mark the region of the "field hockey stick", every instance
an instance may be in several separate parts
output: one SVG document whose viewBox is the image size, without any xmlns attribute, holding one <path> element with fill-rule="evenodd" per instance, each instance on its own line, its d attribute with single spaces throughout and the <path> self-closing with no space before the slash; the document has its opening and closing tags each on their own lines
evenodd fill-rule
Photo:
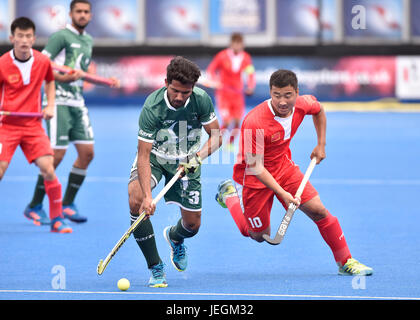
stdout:
<svg viewBox="0 0 420 320">
<path fill-rule="evenodd" d="M 97 274 L 100 275 L 102 274 L 109 263 L 116 253 L 135 230 L 145 218 L 146 214 L 144 210 L 139 216 L 132 224 L 129 228 L 116 244 L 106 257 L 105 259 L 99 261 L 97 268 Z M 165 186 L 153 200 L 152 204 L 156 205 L 159 201 L 168 191 L 172 186 L 178 179 L 182 173 L 184 169 L 183 167 L 180 167 L 176 173 L 173 177 Z"/>
<path fill-rule="evenodd" d="M 113 86 L 115 83 L 115 81 L 109 78 L 107 78 L 92 74 L 84 72 L 82 77 L 83 79 L 96 84 L 100 84 L 109 86 Z M 58 65 L 52 62 L 52 66 L 53 70 L 68 74 L 71 74 L 75 72 L 75 70 L 67 66 L 62 65 Z"/>
<path fill-rule="evenodd" d="M 43 116 L 43 114 L 42 113 L 26 112 L 20 112 L 4 111 L 0 111 L 0 115 L 3 116 L 7 116 L 24 117 L 29 117 L 42 118 Z"/>
<path fill-rule="evenodd" d="M 282 220 L 280 225 L 274 238 L 272 239 L 266 234 L 262 235 L 265 241 L 272 245 L 277 245 L 281 243 L 283 239 L 295 212 L 297 210 L 297 206 L 292 202 L 289 206 L 287 211 Z M 308 180 L 311 175 L 314 168 L 316 164 L 316 157 L 313 157 L 308 167 L 300 184 L 296 193 L 295 198 L 301 196 Z"/>
</svg>

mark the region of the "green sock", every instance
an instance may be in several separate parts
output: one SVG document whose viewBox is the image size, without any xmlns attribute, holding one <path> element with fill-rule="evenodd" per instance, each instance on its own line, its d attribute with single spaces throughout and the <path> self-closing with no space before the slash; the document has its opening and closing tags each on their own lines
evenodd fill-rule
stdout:
<svg viewBox="0 0 420 320">
<path fill-rule="evenodd" d="M 63 199 L 63 205 L 69 205 L 73 203 L 76 195 L 82 184 L 86 176 L 87 169 L 78 169 L 80 168 L 73 167 L 69 175 L 66 190 Z"/>
<path fill-rule="evenodd" d="M 38 175 L 38 177 L 35 188 L 34 192 L 33 197 L 29 205 L 32 208 L 36 206 L 37 205 L 42 204 L 45 194 L 46 194 L 45 189 L 44 183 L 44 179 L 42 175 Z"/>
<path fill-rule="evenodd" d="M 161 262 L 160 256 L 159 256 L 156 244 L 153 227 L 151 222 L 149 218 L 140 223 L 133 233 L 134 237 L 146 260 L 149 270 L 153 266 Z M 136 220 L 138 216 L 130 214 L 131 222 L 132 224 Z"/>
<path fill-rule="evenodd" d="M 182 222 L 182 218 L 180 218 L 175 226 L 172 226 L 170 230 L 169 235 L 170 239 L 174 241 L 175 242 L 183 242 L 184 239 L 192 237 L 198 233 L 198 230 L 190 230 L 184 227 L 183 223 Z"/>
</svg>

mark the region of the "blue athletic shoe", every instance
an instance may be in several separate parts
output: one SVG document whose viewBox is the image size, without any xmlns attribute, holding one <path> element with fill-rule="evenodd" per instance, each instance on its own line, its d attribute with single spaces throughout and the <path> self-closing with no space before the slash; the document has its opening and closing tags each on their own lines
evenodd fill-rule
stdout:
<svg viewBox="0 0 420 320">
<path fill-rule="evenodd" d="M 33 221 L 34 224 L 38 226 L 43 225 L 49 225 L 51 222 L 46 213 L 42 207 L 42 203 L 32 208 L 28 205 L 25 209 L 24 212 L 24 216 L 29 219 Z"/>
<path fill-rule="evenodd" d="M 62 233 L 72 233 L 72 228 L 68 226 L 65 222 L 65 219 L 61 217 L 57 217 L 51 220 L 51 232 Z"/>
<path fill-rule="evenodd" d="M 149 280 L 148 286 L 150 287 L 159 288 L 163 288 L 168 286 L 165 275 L 164 268 L 164 264 L 161 262 L 150 268 L 152 274 Z"/>
<path fill-rule="evenodd" d="M 188 261 L 186 253 L 186 247 L 183 242 L 180 242 L 176 243 L 170 239 L 169 234 L 171 227 L 172 226 L 169 226 L 164 229 L 163 234 L 164 236 L 171 248 L 171 261 L 176 270 L 181 271 L 179 272 L 185 271 L 187 267 Z"/>
<path fill-rule="evenodd" d="M 79 214 L 77 208 L 73 203 L 69 205 L 63 205 L 63 216 L 71 221 L 78 223 L 83 223 L 87 221 L 87 217 L 85 217 Z"/>
</svg>

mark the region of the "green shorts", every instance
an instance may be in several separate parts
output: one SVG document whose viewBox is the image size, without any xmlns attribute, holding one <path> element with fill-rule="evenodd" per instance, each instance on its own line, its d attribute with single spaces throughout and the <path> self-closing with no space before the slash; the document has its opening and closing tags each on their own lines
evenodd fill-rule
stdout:
<svg viewBox="0 0 420 320">
<path fill-rule="evenodd" d="M 189 174 L 178 180 L 175 183 L 164 196 L 165 202 L 168 204 L 172 203 L 177 205 L 181 208 L 191 211 L 201 211 L 202 207 L 201 182 L 200 178 L 201 174 L 201 168 L 200 166 L 194 174 Z M 165 176 L 165 184 L 175 175 L 179 165 L 178 163 L 170 164 L 163 164 L 163 161 L 159 161 L 154 154 L 150 154 L 150 159 L 152 184 L 152 188 L 159 184 L 160 180 Z M 137 155 L 133 163 L 130 176 L 130 183 L 134 180 L 138 179 L 137 170 Z"/>
<path fill-rule="evenodd" d="M 61 105 L 57 105 L 55 112 L 55 116 L 51 119 L 47 121 L 47 130 L 51 143 L 52 148 L 57 149 L 66 149 L 70 142 L 77 144 L 94 144 L 94 139 L 93 130 L 91 124 L 87 107 L 74 107 Z"/>
</svg>

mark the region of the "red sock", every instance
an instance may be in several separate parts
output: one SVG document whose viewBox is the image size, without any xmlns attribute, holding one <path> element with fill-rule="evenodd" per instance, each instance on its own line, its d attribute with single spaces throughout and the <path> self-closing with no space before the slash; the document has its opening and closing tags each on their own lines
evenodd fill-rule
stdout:
<svg viewBox="0 0 420 320">
<path fill-rule="evenodd" d="M 328 245 L 331 249 L 333 253 L 336 262 L 344 265 L 351 256 L 351 254 L 346 242 L 342 229 L 337 218 L 329 213 L 327 217 L 315 222 L 323 238 Z"/>
<path fill-rule="evenodd" d="M 56 177 L 55 180 L 50 181 L 44 180 L 44 184 L 46 193 L 49 199 L 49 212 L 50 218 L 51 220 L 57 217 L 62 216 L 62 188 L 60 183 Z"/>
<path fill-rule="evenodd" d="M 228 208 L 231 215 L 240 231 L 243 236 L 248 237 L 249 237 L 248 228 L 248 224 L 244 215 L 240 204 L 240 200 L 238 196 L 231 196 L 226 199 L 226 205 Z"/>
</svg>

